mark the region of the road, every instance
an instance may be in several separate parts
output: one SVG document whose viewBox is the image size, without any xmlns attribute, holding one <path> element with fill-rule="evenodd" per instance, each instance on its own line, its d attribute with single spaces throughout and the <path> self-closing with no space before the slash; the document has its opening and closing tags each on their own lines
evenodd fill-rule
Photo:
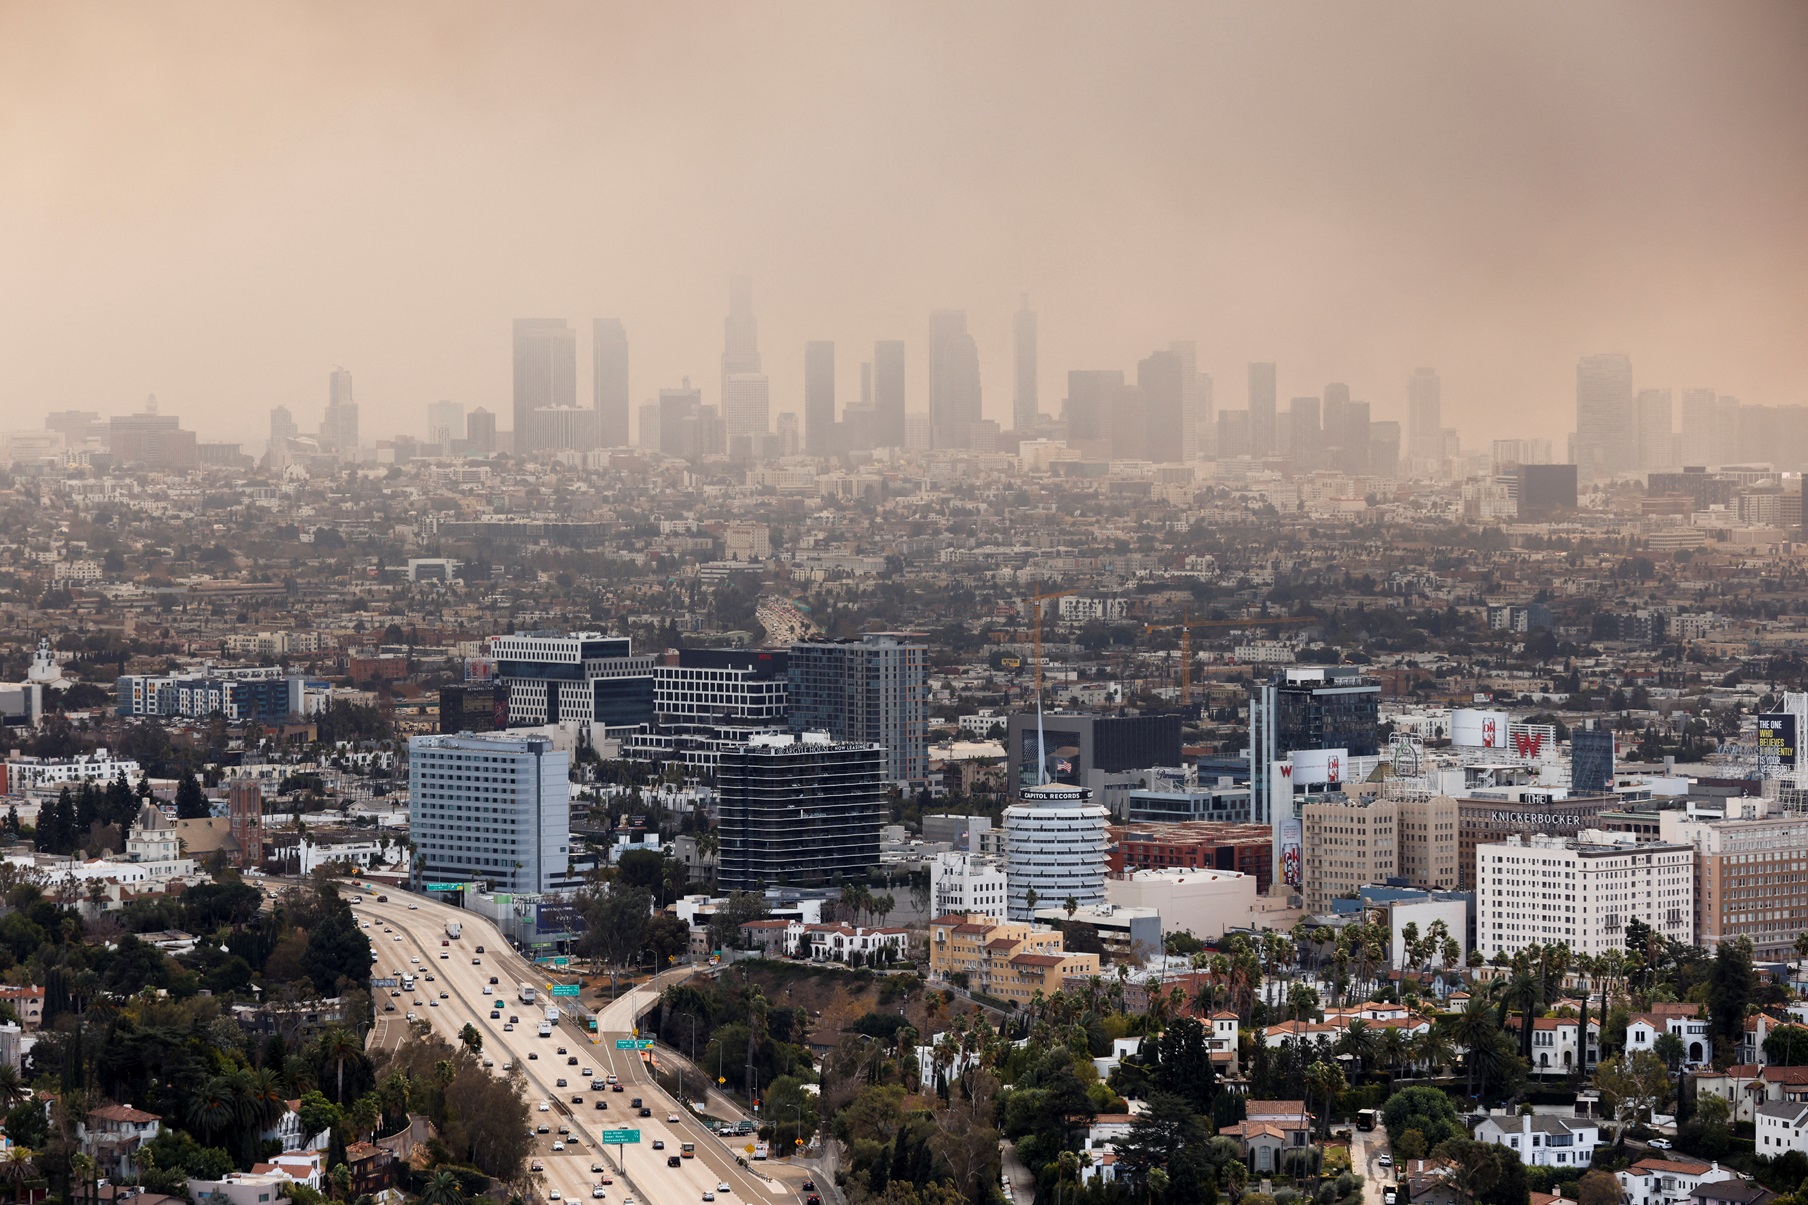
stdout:
<svg viewBox="0 0 1808 1205">
<path fill-rule="evenodd" d="M 546 973 L 515 954 L 492 925 L 472 913 L 392 890 L 385 904 L 348 887 L 345 891 L 373 943 L 373 975 L 417 974 L 416 992 L 391 999 L 388 989 L 372 989 L 379 1017 L 393 1020 L 411 1011 L 430 1022 L 438 1033 L 456 1043 L 463 1026 L 472 1023 L 483 1037 L 482 1054 L 495 1062 L 498 1075 L 506 1060 L 523 1069 L 532 1122 L 552 1131 L 537 1138 L 534 1156 L 544 1163 L 541 1199 L 590 1202 L 599 1176 L 591 1170 L 598 1163 L 610 1168 L 616 1182 L 604 1188 L 607 1202 L 621 1203 L 631 1194 L 637 1205 L 673 1205 L 701 1201 L 704 1191 L 714 1191 L 719 1202 L 802 1202 L 801 1175 L 786 1176 L 773 1166 L 771 1182 L 734 1162 L 737 1153 L 658 1087 L 636 1052 L 615 1050 L 615 1039 L 630 1037 L 635 997 L 623 997 L 603 1009 L 597 1036 L 581 1032 L 567 1019 L 547 1038 L 537 1038 L 537 1023 L 544 1018 Z M 598 1134 L 606 1127 L 639 1129 L 641 1144 L 624 1146 L 625 1168 L 617 1166 L 617 1146 L 602 1147 Z M 596 1094 L 589 1089 L 594 1077 L 618 1076 L 624 1092 Z M 697 1155 L 674 1168 L 665 1164 L 685 1140 L 695 1144 Z M 574 1130 L 564 1152 L 550 1150 L 561 1123 Z M 539 989 L 535 1005 L 521 1004 L 516 991 L 523 981 Z M 653 1115 L 638 1118 L 628 1102 L 638 1095 Z M 449 919 L 464 926 L 459 939 L 447 940 L 444 927 Z M 692 973 L 689 967 L 659 975 L 655 985 Z M 503 1021 L 491 1021 L 491 1000 L 500 1000 Z M 519 1019 L 511 1033 L 502 1028 L 511 1015 Z M 381 1011 L 386 1002 L 398 1005 L 396 1014 Z M 597 1099 L 607 1100 L 608 1110 L 595 1110 Z M 649 998 L 643 988 L 638 999 L 643 1008 Z M 652 1150 L 655 1140 L 664 1142 L 665 1150 Z"/>
<path fill-rule="evenodd" d="M 1352 1130 L 1351 1158 L 1353 1171 L 1362 1178 L 1362 1193 L 1364 1205 L 1383 1205 L 1383 1188 L 1394 1181 L 1395 1168 L 1380 1166 L 1379 1157 L 1390 1152 L 1388 1135 L 1383 1128 L 1372 1131 Z"/>
</svg>

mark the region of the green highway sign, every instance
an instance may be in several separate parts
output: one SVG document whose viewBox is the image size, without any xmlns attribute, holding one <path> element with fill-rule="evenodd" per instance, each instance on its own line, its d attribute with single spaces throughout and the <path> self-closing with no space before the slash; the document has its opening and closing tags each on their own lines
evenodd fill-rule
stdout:
<svg viewBox="0 0 1808 1205">
<path fill-rule="evenodd" d="M 625 1038 L 615 1040 L 615 1048 L 621 1050 L 651 1050 L 655 1043 L 650 1039 L 641 1039 Z"/>
<path fill-rule="evenodd" d="M 637 1129 L 606 1129 L 601 1132 L 601 1141 L 605 1144 L 639 1144 L 641 1140 L 641 1131 Z"/>
<path fill-rule="evenodd" d="M 553 984 L 550 988 L 550 994 L 555 997 L 575 997 L 580 995 L 581 985 L 575 984 Z"/>
<path fill-rule="evenodd" d="M 429 883 L 424 885 L 424 889 L 429 892 L 454 892 L 463 890 L 466 884 L 460 883 Z"/>
</svg>

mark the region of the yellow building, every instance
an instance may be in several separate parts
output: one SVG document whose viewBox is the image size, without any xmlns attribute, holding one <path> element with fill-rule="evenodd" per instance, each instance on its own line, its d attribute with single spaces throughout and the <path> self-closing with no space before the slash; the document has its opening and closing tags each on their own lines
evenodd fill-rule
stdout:
<svg viewBox="0 0 1808 1205">
<path fill-rule="evenodd" d="M 949 914 L 929 922 L 930 977 L 945 980 L 957 974 L 965 976 L 969 990 L 1025 1006 L 1038 990 L 1047 996 L 1061 989 L 1065 975 L 1088 976 L 1099 973 L 1098 955 L 1065 952 L 1060 931 L 1021 922 L 999 922 L 978 914 Z"/>
</svg>

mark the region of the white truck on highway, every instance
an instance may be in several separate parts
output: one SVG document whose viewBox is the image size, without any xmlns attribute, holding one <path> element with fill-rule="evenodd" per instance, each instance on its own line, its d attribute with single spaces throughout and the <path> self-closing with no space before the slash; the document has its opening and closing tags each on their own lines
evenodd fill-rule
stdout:
<svg viewBox="0 0 1808 1205">
<path fill-rule="evenodd" d="M 462 923 L 455 921 L 449 921 L 445 926 L 445 933 L 449 939 L 456 940 L 460 938 L 462 931 Z"/>
<path fill-rule="evenodd" d="M 546 1022 L 553 1025 L 557 1025 L 561 1019 L 560 1009 L 555 1005 L 548 1004 L 545 1008 L 544 1013 Z"/>
</svg>

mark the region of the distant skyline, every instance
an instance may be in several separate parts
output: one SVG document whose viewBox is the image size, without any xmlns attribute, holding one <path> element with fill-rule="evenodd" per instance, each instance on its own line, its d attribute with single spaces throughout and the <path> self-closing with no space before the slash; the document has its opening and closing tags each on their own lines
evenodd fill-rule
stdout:
<svg viewBox="0 0 1808 1205">
<path fill-rule="evenodd" d="M 1413 369 L 1437 369 L 1443 421 L 1474 447 L 1494 437 L 1562 438 L 1575 424 L 1577 362 L 1587 355 L 1628 355 L 1636 390 L 1708 387 L 1752 405 L 1808 405 L 1808 6 L 1669 3 L 1118 6 L 785 4 L 755 8 L 549 4 L 528 9 L 410 1 L 374 8 L 328 1 L 239 7 L 0 4 L 0 272 L 0 427 L 39 427 L 50 410 L 134 411 L 149 393 L 205 436 L 260 443 L 279 404 L 304 431 L 319 429 L 335 364 L 352 371 L 363 440 L 424 431 L 430 402 L 512 415 L 512 320 L 561 317 L 578 333 L 576 397 L 591 395 L 591 319 L 620 318 L 629 347 L 631 412 L 688 376 L 716 404 L 730 278 L 749 276 L 772 413 L 803 412 L 804 344 L 834 341 L 837 403 L 855 400 L 876 340 L 904 340 L 908 409 L 928 410 L 930 312 L 962 310 L 978 350 L 984 417 L 1011 426 L 1015 315 L 1026 293 L 1037 316 L 1039 409 L 1057 416 L 1069 369 L 1134 370 L 1173 340 L 1193 341 L 1220 410 L 1242 407 L 1249 363 L 1275 362 L 1281 400 L 1345 382 L 1377 419 L 1405 419 Z"/>
</svg>

